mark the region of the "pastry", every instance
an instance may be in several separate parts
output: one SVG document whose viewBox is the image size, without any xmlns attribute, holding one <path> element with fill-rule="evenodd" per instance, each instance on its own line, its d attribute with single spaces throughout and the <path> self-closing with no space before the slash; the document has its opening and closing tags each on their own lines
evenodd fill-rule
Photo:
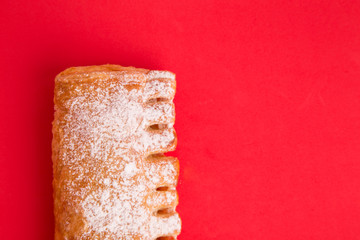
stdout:
<svg viewBox="0 0 360 240">
<path fill-rule="evenodd" d="M 55 80 L 55 114 L 53 124 L 53 139 L 52 146 L 55 225 L 55 240 L 81 240 L 85 239 L 136 240 L 175 239 L 180 232 L 181 222 L 175 208 L 178 203 L 178 196 L 175 188 L 177 184 L 179 165 L 177 158 L 165 156 L 164 153 L 175 149 L 177 139 L 173 126 L 175 118 L 173 99 L 175 92 L 175 75 L 167 71 L 157 71 L 114 65 L 69 68 L 58 75 Z"/>
</svg>

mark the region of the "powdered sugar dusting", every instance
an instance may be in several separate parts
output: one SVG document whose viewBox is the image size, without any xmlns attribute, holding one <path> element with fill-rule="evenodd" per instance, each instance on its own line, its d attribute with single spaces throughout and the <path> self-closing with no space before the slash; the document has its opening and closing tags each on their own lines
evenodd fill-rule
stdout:
<svg viewBox="0 0 360 240">
<path fill-rule="evenodd" d="M 175 80 L 175 74 L 171 72 L 167 71 L 162 71 L 152 70 L 154 71 L 150 71 L 148 74 L 149 79 L 159 79 L 163 78 Z"/>
<path fill-rule="evenodd" d="M 59 136 L 54 136 L 58 148 L 57 155 L 61 172 L 66 178 L 55 179 L 59 184 L 59 193 L 64 201 L 70 206 L 67 212 L 62 212 L 66 221 L 56 224 L 63 224 L 65 229 L 71 229 L 71 219 L 79 214 L 84 220 L 77 232 L 76 239 L 153 239 L 164 234 L 178 234 L 180 230 L 180 220 L 176 214 L 172 216 L 160 219 L 153 215 L 153 205 L 159 205 L 163 204 L 171 206 L 176 203 L 177 199 L 170 191 L 165 197 L 154 198 L 151 202 L 146 203 L 147 196 L 152 195 L 161 179 L 162 183 L 171 185 L 176 183 L 176 179 L 169 177 L 177 173 L 171 163 L 163 164 L 150 162 L 145 158 L 149 154 L 173 150 L 176 142 L 176 136 L 172 127 L 174 120 L 174 107 L 172 103 L 148 103 L 149 98 L 160 96 L 172 100 L 175 91 L 173 82 L 175 75 L 164 71 L 151 71 L 147 73 L 142 72 L 134 74 L 126 73 L 84 73 L 77 76 L 71 75 L 57 80 L 57 110 L 53 128 L 58 128 Z M 150 130 L 149 126 L 157 123 L 165 124 L 166 129 Z"/>
<path fill-rule="evenodd" d="M 123 178 L 130 178 L 134 176 L 138 173 L 138 168 L 137 168 L 135 163 L 133 162 L 131 162 L 127 164 L 126 165 L 123 172 L 122 173 Z"/>
<path fill-rule="evenodd" d="M 181 227 L 181 221 L 178 214 L 174 214 L 168 218 L 164 218 L 152 216 L 150 222 L 151 222 L 150 227 L 150 231 L 152 236 L 157 236 L 155 237 L 164 236 L 172 235 L 175 231 L 176 235 L 180 233 L 179 232 Z"/>
</svg>

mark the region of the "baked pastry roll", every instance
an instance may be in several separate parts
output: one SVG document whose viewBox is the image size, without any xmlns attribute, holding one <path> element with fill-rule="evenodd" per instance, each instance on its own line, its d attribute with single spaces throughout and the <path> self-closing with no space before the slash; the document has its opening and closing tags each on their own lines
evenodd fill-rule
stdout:
<svg viewBox="0 0 360 240">
<path fill-rule="evenodd" d="M 178 196 L 175 189 L 179 172 L 179 164 L 176 158 L 166 156 L 162 153 L 175 150 L 177 138 L 173 127 L 175 116 L 173 100 L 175 92 L 175 74 L 165 71 L 154 71 L 114 65 L 69 68 L 57 76 L 55 82 L 55 117 L 53 123 L 53 139 L 52 146 L 55 225 L 55 240 L 106 239 L 123 240 L 134 239 L 138 240 L 175 239 L 180 232 L 181 222 L 175 208 L 178 203 Z"/>
</svg>

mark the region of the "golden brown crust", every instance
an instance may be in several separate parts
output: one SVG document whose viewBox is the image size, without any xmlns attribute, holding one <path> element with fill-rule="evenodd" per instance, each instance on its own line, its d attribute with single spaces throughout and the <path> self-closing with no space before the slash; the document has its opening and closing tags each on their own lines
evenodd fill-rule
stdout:
<svg viewBox="0 0 360 240">
<path fill-rule="evenodd" d="M 179 172 L 178 159 L 171 157 L 165 157 L 161 153 L 174 150 L 176 146 L 176 134 L 172 126 L 175 119 L 174 106 L 172 102 L 175 92 L 175 75 L 165 71 L 153 71 L 115 65 L 69 68 L 56 77 L 54 102 L 56 110 L 53 125 L 52 153 L 54 177 L 53 184 L 54 190 L 55 240 L 76 239 L 154 239 L 163 236 L 177 236 L 180 231 L 181 222 L 175 209 L 179 199 L 175 189 Z"/>
<path fill-rule="evenodd" d="M 145 69 L 130 67 L 124 67 L 119 65 L 108 64 L 104 65 L 94 66 L 89 66 L 71 67 L 58 74 L 57 78 L 65 77 L 63 76 L 75 74 L 87 73 L 87 74 L 95 72 L 123 72 L 136 73 L 140 72 L 145 73 L 150 71 L 146 69 Z"/>
</svg>

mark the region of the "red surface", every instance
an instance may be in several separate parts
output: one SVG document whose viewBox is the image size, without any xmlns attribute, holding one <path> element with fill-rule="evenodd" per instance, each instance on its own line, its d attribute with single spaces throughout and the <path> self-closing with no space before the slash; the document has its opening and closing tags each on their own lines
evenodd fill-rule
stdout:
<svg viewBox="0 0 360 240">
<path fill-rule="evenodd" d="M 181 162 L 181 177 L 178 189 L 181 201 L 178 209 L 183 219 L 183 230 L 179 240 L 240 239 L 347 239 L 360 239 L 360 1 L 253 1 L 82 1 L 3 1 L 0 10 L 0 60 L 1 65 L 0 110 L 0 238 L 6 240 L 53 240 L 51 140 L 51 123 L 53 116 L 53 79 L 57 73 L 71 66 L 111 63 L 156 69 L 168 69 L 177 73 L 178 88 L 176 97 L 177 117 L 176 128 L 180 139 L 176 153 Z"/>
</svg>

